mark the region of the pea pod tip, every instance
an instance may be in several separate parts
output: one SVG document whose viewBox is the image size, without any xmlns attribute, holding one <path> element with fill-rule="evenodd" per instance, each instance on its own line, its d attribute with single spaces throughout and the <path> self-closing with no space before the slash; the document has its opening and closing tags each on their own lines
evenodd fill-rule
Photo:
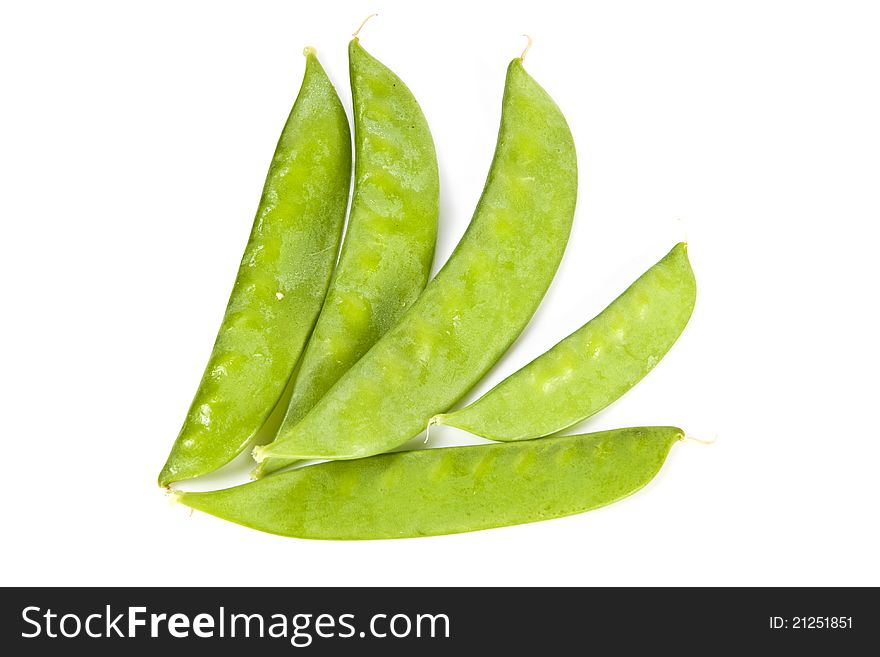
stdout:
<svg viewBox="0 0 880 657">
<path fill-rule="evenodd" d="M 317 54 L 317 49 L 312 46 L 306 46 L 303 50 L 303 55 L 307 57 L 312 56 L 316 56 Z"/>
<path fill-rule="evenodd" d="M 157 483 L 159 487 L 167 490 L 170 488 L 170 484 L 174 482 L 175 480 L 172 474 L 166 466 L 160 473 L 157 479 Z"/>
</svg>

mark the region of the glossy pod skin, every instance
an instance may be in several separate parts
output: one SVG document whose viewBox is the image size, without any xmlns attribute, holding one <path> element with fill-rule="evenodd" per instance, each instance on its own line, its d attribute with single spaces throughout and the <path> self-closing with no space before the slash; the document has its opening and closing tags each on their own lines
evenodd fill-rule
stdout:
<svg viewBox="0 0 880 657">
<path fill-rule="evenodd" d="M 453 426 L 483 437 L 499 441 L 527 440 L 556 433 L 592 415 L 616 400 L 643 378 L 667 352 L 682 332 L 692 313 L 696 295 L 696 283 L 687 255 L 686 243 L 679 243 L 596 317 L 545 353 L 500 383 L 474 403 L 460 410 L 432 418 L 431 423 Z"/>
<path fill-rule="evenodd" d="M 388 539 L 450 534 L 538 521 L 580 513 L 618 501 L 646 485 L 657 474 L 673 444 L 684 436 L 682 430 L 672 427 L 640 427 L 533 441 L 398 452 L 352 461 L 329 462 L 285 472 L 234 488 L 206 493 L 177 493 L 178 500 L 191 507 L 254 529 L 285 536 L 315 539 Z"/>
<path fill-rule="evenodd" d="M 508 68 L 498 142 L 486 184 L 470 225 L 446 264 L 403 318 L 359 360 L 297 425 L 280 432 L 274 442 L 253 451 L 258 462 L 268 457 L 350 459 L 381 453 L 398 446 L 424 430 L 430 417 L 446 410 L 479 381 L 521 332 L 538 306 L 557 269 L 569 235 L 576 200 L 577 180 L 576 157 L 572 136 L 561 112 L 547 93 L 527 74 L 518 58 Z"/>
<path fill-rule="evenodd" d="M 323 309 L 303 355 L 281 431 L 290 431 L 327 391 L 393 325 L 421 294 L 429 277 L 435 247 L 439 206 L 439 175 L 434 145 L 425 116 L 409 89 L 395 74 L 365 51 L 355 38 L 349 45 L 350 72 L 354 115 L 355 157 L 355 180 L 352 204 L 342 250 Z M 286 459 L 270 459 L 257 466 L 256 476 L 271 472 L 294 462 Z"/>
<path fill-rule="evenodd" d="M 221 467 L 246 448 L 278 402 L 320 312 L 338 252 L 351 177 L 350 129 L 342 104 L 312 49 L 306 49 L 306 67 L 303 83 L 280 138 L 266 180 L 258 210 L 231 295 L 208 365 L 179 435 L 159 476 L 159 485 L 203 475 Z"/>
</svg>

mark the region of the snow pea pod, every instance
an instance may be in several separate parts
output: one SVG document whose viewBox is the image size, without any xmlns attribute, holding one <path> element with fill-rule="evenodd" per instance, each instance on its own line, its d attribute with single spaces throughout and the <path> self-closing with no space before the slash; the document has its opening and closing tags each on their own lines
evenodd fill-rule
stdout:
<svg viewBox="0 0 880 657">
<path fill-rule="evenodd" d="M 510 346 L 534 313 L 554 275 L 568 239 L 576 201 L 577 171 L 574 143 L 564 117 L 550 96 L 526 73 L 519 58 L 508 66 L 497 147 L 484 190 L 471 222 L 451 257 L 402 319 L 354 365 L 298 424 L 280 432 L 273 443 L 253 450 L 258 462 L 269 457 L 351 459 L 383 452 L 400 445 L 423 430 L 431 416 L 446 410 L 474 385 Z"/>
<path fill-rule="evenodd" d="M 205 474 L 227 463 L 249 444 L 280 398 L 321 309 L 338 251 L 351 177 L 351 151 L 348 121 L 338 96 L 311 48 L 307 48 L 303 84 L 285 125 L 270 166 L 256 216 L 226 311 L 204 374 L 182 428 L 158 480 L 161 485 Z"/>
<path fill-rule="evenodd" d="M 433 140 L 425 117 L 409 89 L 394 73 L 366 52 L 355 37 L 349 45 L 350 72 L 354 114 L 355 157 L 355 181 L 351 209 L 341 254 L 322 310 L 298 368 L 290 402 L 280 430 L 287 433 L 355 362 L 400 319 L 421 293 L 429 277 L 436 239 L 439 198 L 438 168 Z M 286 459 L 271 459 L 258 466 L 257 477 L 293 463 Z"/>
<path fill-rule="evenodd" d="M 687 255 L 686 244 L 680 243 L 638 279 L 600 314 L 545 353 L 500 383 L 478 400 L 463 409 L 433 417 L 431 423 L 453 426 L 492 440 L 505 441 L 526 440 L 548 435 L 564 429 L 592 415 L 616 400 L 643 378 L 667 352 L 682 332 L 690 317 L 695 303 L 696 283 Z"/>
<path fill-rule="evenodd" d="M 242 525 L 283 536 L 317 539 L 376 539 L 415 537 L 457 533 L 544 520 L 588 511 L 624 498 L 646 485 L 657 474 L 673 444 L 684 437 L 682 430 L 672 427 L 640 427 L 522 442 L 399 452 L 350 461 L 337 461 L 295 469 L 237 487 L 206 493 L 176 493 L 178 500 L 191 507 Z"/>
</svg>

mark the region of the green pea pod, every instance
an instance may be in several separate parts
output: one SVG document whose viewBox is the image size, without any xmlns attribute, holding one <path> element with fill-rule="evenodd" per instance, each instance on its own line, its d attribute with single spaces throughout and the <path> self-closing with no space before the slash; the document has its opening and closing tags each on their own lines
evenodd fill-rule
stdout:
<svg viewBox="0 0 880 657">
<path fill-rule="evenodd" d="M 518 336 L 536 310 L 557 269 L 569 235 L 576 200 L 577 176 L 575 146 L 563 115 L 548 94 L 526 73 L 519 58 L 508 66 L 498 143 L 484 190 L 469 227 L 446 264 L 403 318 L 356 363 L 299 423 L 280 432 L 274 442 L 253 451 L 258 462 L 270 457 L 298 459 L 309 458 L 350 459 L 388 451 L 421 432 L 434 414 L 445 411 L 478 382 Z"/>
<path fill-rule="evenodd" d="M 695 303 L 696 283 L 687 255 L 686 244 L 680 243 L 636 281 L 600 314 L 545 353 L 500 383 L 474 403 L 460 410 L 432 417 L 431 423 L 453 426 L 492 440 L 505 441 L 528 440 L 558 432 L 592 415 L 616 400 L 643 378 L 667 352 L 682 332 L 690 317 Z"/>
<path fill-rule="evenodd" d="M 315 539 L 387 539 L 450 534 L 538 521 L 580 513 L 618 501 L 645 486 L 657 474 L 673 444 L 684 437 L 682 430 L 672 427 L 640 427 L 575 436 L 554 437 L 536 441 L 407 451 L 350 461 L 331 462 L 296 469 L 233 488 L 205 493 L 176 493 L 177 499 L 190 507 L 251 528 L 285 536 Z"/>
<path fill-rule="evenodd" d="M 434 144 L 425 117 L 409 89 L 394 73 L 366 52 L 355 38 L 349 45 L 350 72 L 354 114 L 355 154 L 355 180 L 351 211 L 340 257 L 322 310 L 299 367 L 281 432 L 288 432 L 368 349 L 399 320 L 421 293 L 429 277 L 435 247 L 439 206 L 439 176 Z M 287 459 L 267 459 L 255 471 L 257 477 L 293 463 Z"/>
<path fill-rule="evenodd" d="M 269 170 L 254 224 L 210 359 L 186 419 L 158 480 L 161 485 L 202 475 L 221 467 L 246 448 L 277 404 L 320 312 L 339 248 L 351 176 L 351 148 L 348 121 L 339 98 L 311 48 L 307 48 L 303 84 L 282 133 Z"/>
</svg>

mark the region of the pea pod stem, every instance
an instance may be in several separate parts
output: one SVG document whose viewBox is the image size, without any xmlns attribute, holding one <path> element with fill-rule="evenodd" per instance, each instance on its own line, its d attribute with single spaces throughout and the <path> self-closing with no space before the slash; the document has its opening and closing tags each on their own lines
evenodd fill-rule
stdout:
<svg viewBox="0 0 880 657">
<path fill-rule="evenodd" d="M 706 446 L 715 444 L 718 440 L 718 436 L 714 434 L 711 438 L 707 439 L 697 437 L 691 434 L 687 434 L 681 439 L 685 442 L 697 444 Z"/>
<path fill-rule="evenodd" d="M 378 16 L 378 13 L 372 13 L 365 18 L 358 27 L 352 34 L 352 37 L 356 39 L 359 37 L 360 32 L 367 23 L 369 21 L 373 18 Z"/>
<path fill-rule="evenodd" d="M 527 34 L 522 34 L 527 40 L 527 44 L 522 52 L 520 56 L 520 61 L 524 61 L 527 54 L 533 45 L 533 41 L 531 36 Z"/>
</svg>

